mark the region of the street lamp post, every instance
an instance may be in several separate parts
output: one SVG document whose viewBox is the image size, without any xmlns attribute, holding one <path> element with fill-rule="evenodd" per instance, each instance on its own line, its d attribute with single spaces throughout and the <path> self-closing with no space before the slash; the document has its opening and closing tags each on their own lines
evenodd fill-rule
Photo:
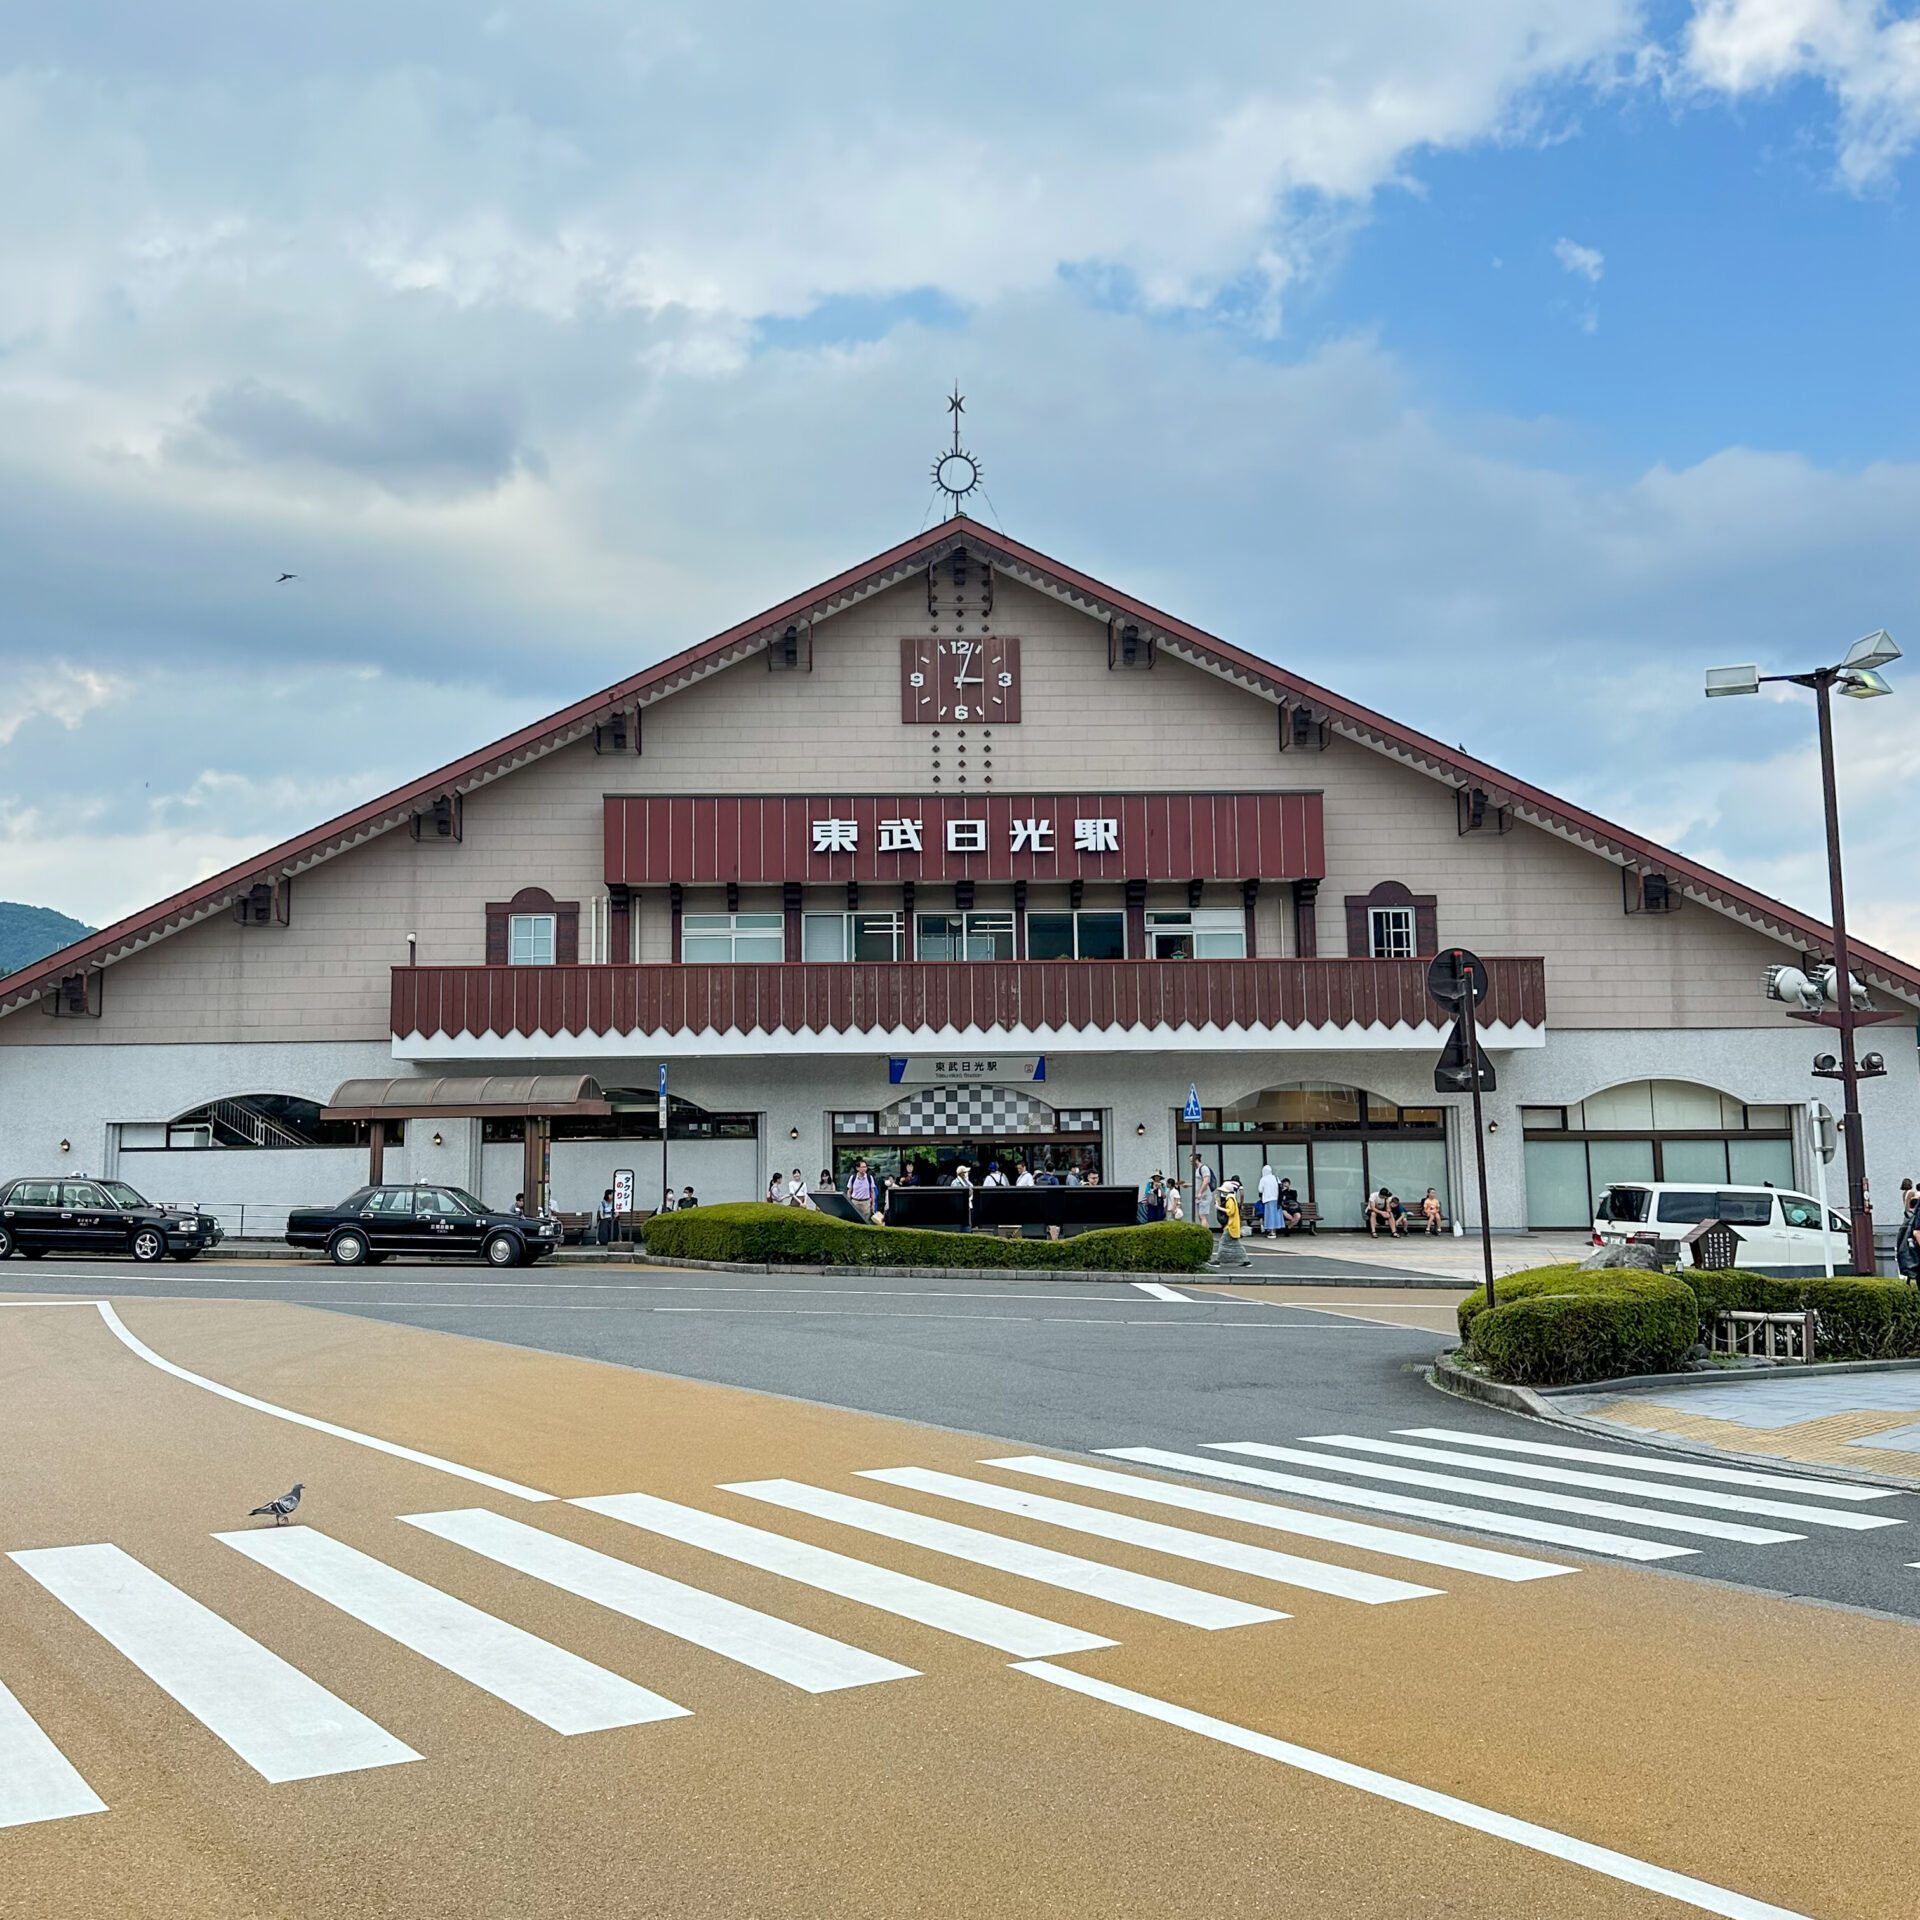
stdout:
<svg viewBox="0 0 1920 1920">
<path fill-rule="evenodd" d="M 1842 1134 L 1846 1156 L 1851 1254 L 1856 1273 L 1872 1274 L 1875 1269 L 1871 1212 L 1868 1197 L 1858 1083 L 1861 1076 L 1855 1041 L 1857 1023 L 1846 922 L 1830 699 L 1834 688 L 1850 698 L 1871 698 L 1893 692 L 1877 669 L 1902 656 L 1889 634 L 1881 630 L 1855 643 L 1840 663 L 1799 674 L 1762 676 L 1754 666 L 1713 669 L 1705 676 L 1707 698 L 1756 693 L 1763 683 L 1789 683 L 1810 688 L 1816 695 L 1833 939 L 1833 993 L 1841 1049 L 1838 1076 L 1843 1084 Z"/>
</svg>

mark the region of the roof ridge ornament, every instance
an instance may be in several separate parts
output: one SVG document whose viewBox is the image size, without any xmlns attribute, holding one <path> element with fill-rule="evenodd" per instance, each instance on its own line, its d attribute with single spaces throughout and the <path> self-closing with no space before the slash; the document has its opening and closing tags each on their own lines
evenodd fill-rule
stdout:
<svg viewBox="0 0 1920 1920">
<path fill-rule="evenodd" d="M 933 485 L 949 497 L 948 518 L 966 517 L 963 501 L 981 485 L 982 466 L 961 444 L 961 416 L 964 411 L 964 399 L 956 381 L 954 390 L 946 401 L 952 420 L 952 446 L 935 459 L 932 468 Z"/>
</svg>

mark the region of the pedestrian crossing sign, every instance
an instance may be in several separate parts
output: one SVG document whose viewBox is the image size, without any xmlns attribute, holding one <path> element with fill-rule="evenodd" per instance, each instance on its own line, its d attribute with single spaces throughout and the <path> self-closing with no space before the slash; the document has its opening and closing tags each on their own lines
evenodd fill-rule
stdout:
<svg viewBox="0 0 1920 1920">
<path fill-rule="evenodd" d="M 1197 1084 L 1191 1084 L 1182 1116 L 1183 1121 L 1196 1124 L 1200 1122 L 1202 1115 L 1199 1095 L 1197 1089 Z"/>
</svg>

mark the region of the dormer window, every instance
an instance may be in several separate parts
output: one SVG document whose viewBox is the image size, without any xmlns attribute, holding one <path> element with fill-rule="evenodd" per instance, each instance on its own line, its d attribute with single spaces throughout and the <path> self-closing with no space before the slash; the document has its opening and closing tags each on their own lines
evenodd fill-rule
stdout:
<svg viewBox="0 0 1920 1920">
<path fill-rule="evenodd" d="M 1415 954 L 1415 932 L 1414 913 L 1411 907 L 1392 906 L 1369 908 L 1369 957 L 1384 959 L 1412 958 Z"/>
</svg>

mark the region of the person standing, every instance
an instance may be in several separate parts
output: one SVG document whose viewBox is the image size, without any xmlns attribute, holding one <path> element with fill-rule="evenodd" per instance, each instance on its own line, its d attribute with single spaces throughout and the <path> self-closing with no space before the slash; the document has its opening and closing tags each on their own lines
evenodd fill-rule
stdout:
<svg viewBox="0 0 1920 1920">
<path fill-rule="evenodd" d="M 1211 1165 L 1196 1154 L 1193 1161 L 1194 1217 L 1196 1222 L 1206 1224 L 1211 1222 L 1214 1210 L 1215 1177 Z"/>
<path fill-rule="evenodd" d="M 1006 1187 L 1010 1184 L 998 1161 L 994 1160 L 989 1166 L 982 1182 L 983 1187 Z"/>
<path fill-rule="evenodd" d="M 813 1205 L 801 1170 L 797 1165 L 791 1172 L 786 1185 L 784 1197 L 786 1204 L 791 1207 L 808 1208 Z"/>
<path fill-rule="evenodd" d="M 1258 1187 L 1263 1233 L 1265 1237 L 1277 1237 L 1279 1230 L 1279 1181 L 1270 1163 L 1263 1163 L 1259 1178 Z"/>
<path fill-rule="evenodd" d="M 866 1159 L 858 1160 L 847 1185 L 846 1196 L 863 1218 L 871 1221 L 874 1212 L 877 1196 L 874 1180 Z"/>
<path fill-rule="evenodd" d="M 782 1204 L 785 1198 L 782 1179 L 776 1171 L 769 1180 L 766 1198 L 767 1204 Z"/>
<path fill-rule="evenodd" d="M 604 1247 L 610 1245 L 613 1237 L 614 1215 L 614 1191 L 610 1188 L 605 1190 L 597 1209 L 596 1222 L 596 1243 Z"/>
<path fill-rule="evenodd" d="M 1902 1220 L 1896 1251 L 1897 1271 L 1912 1284 L 1920 1285 L 1920 1185 L 1908 1189 L 1903 1197 L 1909 1202 Z"/>
<path fill-rule="evenodd" d="M 1166 1187 L 1166 1219 L 1175 1222 L 1183 1221 L 1184 1217 L 1181 1189 L 1177 1182 L 1169 1181 Z"/>
<path fill-rule="evenodd" d="M 1019 1188 L 1027 1188 L 1036 1185 L 1035 1177 L 1025 1162 L 1021 1161 L 1016 1164 L 1016 1171 L 1014 1185 Z"/>
</svg>

